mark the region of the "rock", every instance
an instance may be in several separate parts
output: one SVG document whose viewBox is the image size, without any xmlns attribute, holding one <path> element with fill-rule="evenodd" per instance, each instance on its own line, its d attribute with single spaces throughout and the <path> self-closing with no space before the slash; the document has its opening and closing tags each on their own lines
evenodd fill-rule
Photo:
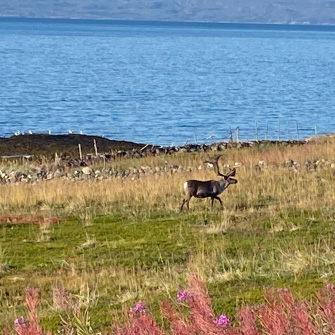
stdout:
<svg viewBox="0 0 335 335">
<path fill-rule="evenodd" d="M 290 168 L 294 166 L 294 161 L 291 159 L 287 159 L 284 164 L 285 167 Z"/>
<path fill-rule="evenodd" d="M 308 159 L 305 163 L 306 170 L 309 171 L 315 171 L 317 167 L 318 163 L 317 165 L 317 162 L 313 162 L 309 160 Z"/>
<path fill-rule="evenodd" d="M 92 168 L 85 166 L 87 167 L 83 167 L 82 169 L 82 173 L 85 175 L 91 175 L 93 172 Z"/>
</svg>

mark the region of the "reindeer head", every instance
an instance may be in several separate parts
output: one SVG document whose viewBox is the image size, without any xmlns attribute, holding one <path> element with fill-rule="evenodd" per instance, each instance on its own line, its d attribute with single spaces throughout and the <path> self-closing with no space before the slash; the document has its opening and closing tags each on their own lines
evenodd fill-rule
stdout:
<svg viewBox="0 0 335 335">
<path fill-rule="evenodd" d="M 234 176 L 235 176 L 236 172 L 236 168 L 232 169 L 229 173 L 225 175 L 220 173 L 218 174 L 221 176 L 230 184 L 236 184 L 238 182 L 237 179 L 231 177 Z"/>
</svg>

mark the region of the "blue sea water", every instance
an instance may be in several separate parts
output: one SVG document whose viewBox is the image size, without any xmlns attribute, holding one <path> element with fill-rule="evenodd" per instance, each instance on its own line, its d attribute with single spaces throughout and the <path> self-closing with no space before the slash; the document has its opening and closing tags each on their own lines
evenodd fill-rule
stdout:
<svg viewBox="0 0 335 335">
<path fill-rule="evenodd" d="M 238 132 L 240 140 L 303 138 L 316 134 L 335 132 L 335 27 L 318 26 L 250 25 L 226 24 L 134 22 L 75 20 L 52 20 L 4 19 L 0 20 L 0 136 L 10 136 L 16 132 L 49 132 L 56 134 L 64 134 L 70 131 L 104 136 L 108 138 L 163 145 L 180 144 L 187 142 L 207 143 L 235 138 Z"/>
</svg>

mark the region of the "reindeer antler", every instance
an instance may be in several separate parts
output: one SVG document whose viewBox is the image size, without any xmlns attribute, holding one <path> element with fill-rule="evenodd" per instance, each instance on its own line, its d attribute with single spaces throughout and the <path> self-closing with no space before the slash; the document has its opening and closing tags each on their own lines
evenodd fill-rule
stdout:
<svg viewBox="0 0 335 335">
<path fill-rule="evenodd" d="M 208 159 L 204 161 L 204 163 L 208 163 L 213 165 L 218 163 L 219 158 L 223 155 L 216 155 L 218 156 L 213 156 L 213 157 Z"/>
<path fill-rule="evenodd" d="M 204 161 L 204 163 L 206 163 L 212 165 L 214 170 L 217 175 L 226 178 L 235 176 L 236 172 L 236 170 L 234 167 L 228 174 L 224 174 L 220 173 L 219 168 L 218 161 L 222 155 L 218 155 Z"/>
<path fill-rule="evenodd" d="M 234 177 L 236 173 L 236 168 L 234 168 L 226 175 L 224 176 L 226 177 Z"/>
<path fill-rule="evenodd" d="M 215 156 L 204 161 L 204 163 L 207 163 L 213 166 L 214 170 L 217 175 L 225 177 L 225 175 L 221 174 L 219 170 L 218 162 L 219 158 L 223 155 L 218 155 L 216 156 Z"/>
</svg>

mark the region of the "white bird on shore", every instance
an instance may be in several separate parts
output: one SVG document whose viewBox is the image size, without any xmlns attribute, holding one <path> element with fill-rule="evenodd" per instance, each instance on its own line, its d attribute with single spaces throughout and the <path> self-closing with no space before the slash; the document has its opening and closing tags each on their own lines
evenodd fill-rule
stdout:
<svg viewBox="0 0 335 335">
<path fill-rule="evenodd" d="M 33 133 L 30 129 L 28 132 L 29 134 L 33 134 Z"/>
<path fill-rule="evenodd" d="M 73 134 L 73 131 L 72 130 L 68 130 L 68 134 Z"/>
<path fill-rule="evenodd" d="M 211 139 L 212 139 L 216 136 L 213 134 L 212 134 L 205 138 L 206 140 Z"/>
<path fill-rule="evenodd" d="M 16 136 L 21 135 L 21 132 L 19 130 L 15 132 L 14 135 Z"/>
</svg>

